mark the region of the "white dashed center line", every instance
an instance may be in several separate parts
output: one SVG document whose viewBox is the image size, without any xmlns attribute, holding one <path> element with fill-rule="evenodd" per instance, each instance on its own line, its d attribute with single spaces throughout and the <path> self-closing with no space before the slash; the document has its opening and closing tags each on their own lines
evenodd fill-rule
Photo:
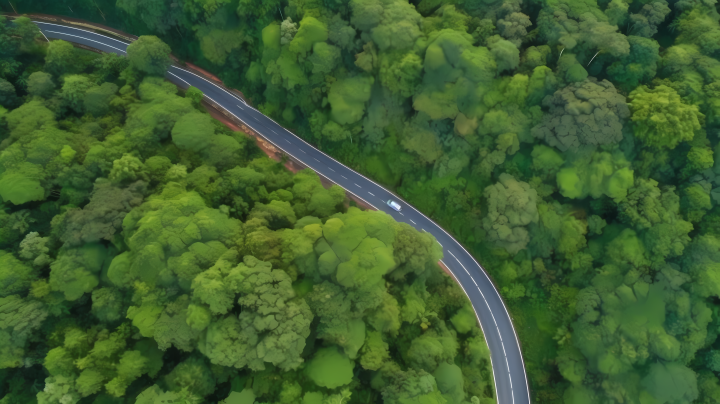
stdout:
<svg viewBox="0 0 720 404">
<path fill-rule="evenodd" d="M 236 104 L 241 110 L 243 110 L 245 109 L 241 106 Z"/>
<path fill-rule="evenodd" d="M 343 175 L 340 175 L 345 179 L 346 179 L 348 178 Z"/>
<path fill-rule="evenodd" d="M 356 183 L 355 184 L 357 187 L 362 188 L 361 186 Z"/>
<path fill-rule="evenodd" d="M 367 193 L 371 194 L 369 195 L 376 196 L 370 192 Z"/>
<path fill-rule="evenodd" d="M 306 154 L 306 152 L 304 150 L 300 149 L 299 148 L 300 151 Z"/>
<path fill-rule="evenodd" d="M 414 224 L 416 224 L 416 222 L 414 222 L 411 218 L 410 221 Z"/>
<path fill-rule="evenodd" d="M 335 172 L 335 170 L 329 167 L 328 167 L 331 171 Z"/>
</svg>

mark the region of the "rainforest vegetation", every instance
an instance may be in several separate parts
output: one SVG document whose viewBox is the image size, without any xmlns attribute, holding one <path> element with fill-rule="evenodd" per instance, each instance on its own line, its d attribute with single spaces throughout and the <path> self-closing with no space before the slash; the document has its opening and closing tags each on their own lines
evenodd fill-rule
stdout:
<svg viewBox="0 0 720 404">
<path fill-rule="evenodd" d="M 719 403 L 720 343 L 720 176 L 720 17 L 716 0 L 28 0 L 0 3 L 5 11 L 38 12 L 84 18 L 138 35 L 155 34 L 168 44 L 175 55 L 217 74 L 227 85 L 240 89 L 259 109 L 346 164 L 388 186 L 449 230 L 487 268 L 508 304 L 520 338 L 534 403 Z M 3 76 L 19 89 L 28 76 L 5 61 Z"/>
<path fill-rule="evenodd" d="M 495 403 L 488 348 L 465 293 L 437 264 L 443 252 L 433 237 L 378 211 L 363 211 L 347 202 L 344 190 L 336 185 L 326 188 L 313 171 L 290 172 L 282 163 L 268 158 L 248 135 L 230 130 L 207 114 L 197 88 L 182 92 L 161 77 L 170 64 L 169 47 L 155 36 L 141 37 L 128 48 L 128 58 L 79 49 L 64 41 L 47 42 L 28 18 L 0 21 L 0 162 L 0 404 L 223 403 L 227 404 L 460 403 Z"/>
</svg>

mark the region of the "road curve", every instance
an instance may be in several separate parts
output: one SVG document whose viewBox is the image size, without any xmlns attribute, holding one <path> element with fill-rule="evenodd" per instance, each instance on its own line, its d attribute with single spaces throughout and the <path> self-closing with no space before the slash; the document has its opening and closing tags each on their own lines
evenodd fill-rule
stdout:
<svg viewBox="0 0 720 404">
<path fill-rule="evenodd" d="M 385 212 L 398 221 L 407 223 L 419 230 L 431 233 L 438 240 L 445 254 L 443 262 L 451 271 L 471 301 L 484 333 L 490 352 L 498 404 L 530 404 L 529 387 L 518 339 L 509 313 L 496 288 L 483 268 L 452 236 L 430 219 L 397 196 L 371 180 L 345 166 L 293 134 L 237 97 L 208 80 L 176 66 L 171 66 L 166 75 L 167 79 L 182 87 L 193 86 L 199 89 L 210 99 L 235 116 L 281 150 L 301 161 L 320 175 L 339 185 L 377 209 Z M 46 38 L 60 39 L 84 45 L 103 51 L 124 55 L 128 43 L 87 30 L 43 22 L 35 21 Z M 402 212 L 393 211 L 386 203 L 389 198 L 398 201 L 403 207 Z"/>
</svg>

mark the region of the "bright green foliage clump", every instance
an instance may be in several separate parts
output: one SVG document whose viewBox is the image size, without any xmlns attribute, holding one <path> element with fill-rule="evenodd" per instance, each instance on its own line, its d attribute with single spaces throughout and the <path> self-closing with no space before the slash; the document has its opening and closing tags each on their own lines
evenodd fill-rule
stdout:
<svg viewBox="0 0 720 404">
<path fill-rule="evenodd" d="M 368 32 L 373 40 L 381 50 L 395 49 L 402 50 L 411 47 L 413 43 L 421 34 L 419 26 L 422 20 L 421 16 L 410 4 L 403 1 L 393 0 L 368 1 L 364 0 L 351 0 L 350 5 L 352 12 L 350 21 L 354 27 L 361 31 Z"/>
<path fill-rule="evenodd" d="M 147 171 L 141 160 L 134 156 L 129 154 L 123 154 L 122 158 L 113 161 L 113 167 L 108 176 L 109 179 L 114 183 L 119 185 L 125 183 L 125 184 L 141 180 L 147 181 L 148 179 Z"/>
<path fill-rule="evenodd" d="M 304 55 L 312 48 L 315 43 L 323 42 L 328 39 L 328 32 L 326 26 L 321 22 L 315 18 L 307 16 L 300 21 L 300 26 L 297 32 L 289 43 L 289 50 L 295 53 Z"/>
<path fill-rule="evenodd" d="M 648 229 L 644 234 L 645 247 L 653 253 L 653 260 L 661 260 L 669 257 L 681 256 L 685 248 L 691 240 L 688 235 L 695 227 L 688 221 L 684 220 L 680 212 L 680 198 L 674 191 L 674 187 L 667 187 L 661 190 L 657 187 L 658 183 L 653 180 L 645 180 L 638 177 L 634 187 L 629 190 L 627 200 L 620 204 L 621 220 L 633 225 L 640 230 Z"/>
<path fill-rule="evenodd" d="M 465 305 L 451 318 L 451 322 L 458 332 L 463 333 L 469 332 L 474 326 L 478 321 L 476 317 L 475 313 L 473 309 L 470 305 Z"/>
<path fill-rule="evenodd" d="M 47 71 L 58 77 L 75 70 L 76 65 L 74 60 L 75 52 L 72 44 L 66 41 L 60 40 L 51 42 L 48 46 L 45 61 Z"/>
<path fill-rule="evenodd" d="M 144 204 L 130 212 L 123 220 L 123 229 L 126 244 L 130 247 L 130 251 L 125 252 L 114 259 L 108 271 L 108 277 L 118 286 L 130 286 L 135 279 L 151 284 L 171 285 L 178 283 L 188 289 L 193 278 L 201 272 L 203 266 L 208 267 L 229 247 L 233 245 L 240 232 L 238 220 L 231 219 L 218 210 L 206 207 L 201 197 L 196 192 L 186 192 L 176 183 L 170 183 L 161 194 L 149 198 Z"/>
<path fill-rule="evenodd" d="M 16 167 L 14 170 L 10 170 L 0 174 L 0 196 L 5 201 L 18 205 L 33 201 L 38 201 L 44 199 L 45 195 L 45 191 L 39 180 L 42 172 L 38 166 L 30 163 L 26 163 Z"/>
<path fill-rule="evenodd" d="M 473 84 L 484 84 L 490 82 L 495 74 L 497 65 L 490 51 L 484 47 L 472 47 L 472 39 L 469 35 L 448 29 L 433 33 L 429 40 L 423 64 L 425 74 L 423 79 L 423 83 L 416 93 L 413 105 L 414 109 L 428 114 L 432 119 L 453 118 L 457 115 L 459 108 L 457 97 L 463 95 Z M 470 109 L 464 113 L 475 116 L 476 111 Z"/>
<path fill-rule="evenodd" d="M 309 378 L 319 386 L 332 389 L 342 386 L 347 385 L 352 379 L 354 363 L 335 347 L 321 348 L 306 366 L 304 371 Z"/>
<path fill-rule="evenodd" d="M 264 362 L 269 362 L 285 370 L 297 368 L 303 361 L 300 356 L 305 346 L 305 340 L 310 332 L 309 328 L 313 315 L 304 300 L 293 300 L 294 294 L 288 274 L 280 270 L 272 270 L 269 263 L 259 261 L 253 257 L 247 255 L 244 262 L 230 272 L 226 281 L 234 283 L 237 289 L 233 292 L 244 295 L 237 301 L 242 305 L 253 309 L 242 312 L 238 319 L 233 316 L 227 316 L 209 325 L 206 336 L 200 340 L 199 348 L 213 363 L 240 368 L 247 367 L 254 370 L 265 370 Z M 228 340 L 234 342 L 228 347 Z"/>
<path fill-rule="evenodd" d="M 170 47 L 155 36 L 141 36 L 140 38 L 129 45 L 127 49 L 127 56 L 131 67 L 147 74 L 164 77 L 165 72 L 171 63 L 170 55 Z"/>
<path fill-rule="evenodd" d="M 633 185 L 633 172 L 628 161 L 620 154 L 612 154 L 604 152 L 592 154 L 590 159 L 577 161 L 557 172 L 557 184 L 561 194 L 569 198 L 584 198 L 589 195 L 595 198 L 605 195 L 618 201 L 622 201 L 626 197 L 628 188 Z"/>
<path fill-rule="evenodd" d="M 193 112 L 183 116 L 173 125 L 172 136 L 173 141 L 181 150 L 191 150 L 197 152 L 204 150 L 210 145 L 210 140 L 214 133 L 214 127 L 212 122 L 212 118 L 208 115 L 197 112 Z"/>
<path fill-rule="evenodd" d="M 636 136 L 645 144 L 653 147 L 674 149 L 680 142 L 692 140 L 694 135 L 701 127 L 701 123 L 704 116 L 695 105 L 689 105 L 683 102 L 680 96 L 675 90 L 664 85 L 660 85 L 653 89 L 649 89 L 645 86 L 641 86 L 634 90 L 629 96 L 632 113 L 631 119 L 634 123 Z"/>
<path fill-rule="evenodd" d="M 31 101 L 9 112 L 5 117 L 10 134 L 14 138 L 20 138 L 30 134 L 33 131 L 40 128 L 46 124 L 53 126 L 55 125 L 55 114 L 44 106 L 42 102 L 38 101 Z"/>
<path fill-rule="evenodd" d="M 332 117 L 338 124 L 347 124 L 356 122 L 363 116 L 365 108 L 365 102 L 370 99 L 370 91 L 374 80 L 370 77 L 364 77 L 360 76 L 339 81 L 332 86 L 328 95 L 328 100 L 332 108 Z"/>
<path fill-rule="evenodd" d="M 574 64 L 567 70 L 566 75 L 566 81 L 571 82 L 581 82 L 585 80 L 588 76 L 587 71 L 579 64 Z"/>
</svg>

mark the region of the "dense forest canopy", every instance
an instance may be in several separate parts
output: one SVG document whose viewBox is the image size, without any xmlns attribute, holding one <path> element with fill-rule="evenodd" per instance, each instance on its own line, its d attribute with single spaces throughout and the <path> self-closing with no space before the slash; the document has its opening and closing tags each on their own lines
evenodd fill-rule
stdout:
<svg viewBox="0 0 720 404">
<path fill-rule="evenodd" d="M 129 46 L 127 58 L 79 49 L 64 41 L 47 42 L 28 18 L 0 19 L 0 64 L 4 69 L 0 84 L 0 404 L 99 404 L 222 403 L 226 404 L 493 403 L 495 397 L 488 348 L 466 295 L 438 265 L 443 250 L 433 237 L 378 211 L 363 211 L 347 201 L 344 190 L 336 185 L 326 188 L 309 168 L 295 173 L 265 155 L 251 138 L 214 120 L 201 103 L 202 95 L 195 87 L 183 92 L 162 77 L 170 63 L 170 47 L 155 36 L 144 36 Z"/>
<path fill-rule="evenodd" d="M 519 334 L 534 401 L 546 403 L 714 403 L 720 401 L 718 337 L 720 292 L 720 138 L 720 17 L 716 0 L 221 0 L 93 0 L 29 0 L 0 5 L 7 11 L 54 13 L 87 19 L 135 33 L 159 35 L 177 56 L 218 74 L 227 84 L 243 91 L 259 109 L 349 166 L 387 185 L 453 233 L 488 270 L 508 303 Z M 3 76 L 20 88 L 28 76 L 4 61 Z M 51 56 L 48 68 L 62 68 Z"/>
</svg>

